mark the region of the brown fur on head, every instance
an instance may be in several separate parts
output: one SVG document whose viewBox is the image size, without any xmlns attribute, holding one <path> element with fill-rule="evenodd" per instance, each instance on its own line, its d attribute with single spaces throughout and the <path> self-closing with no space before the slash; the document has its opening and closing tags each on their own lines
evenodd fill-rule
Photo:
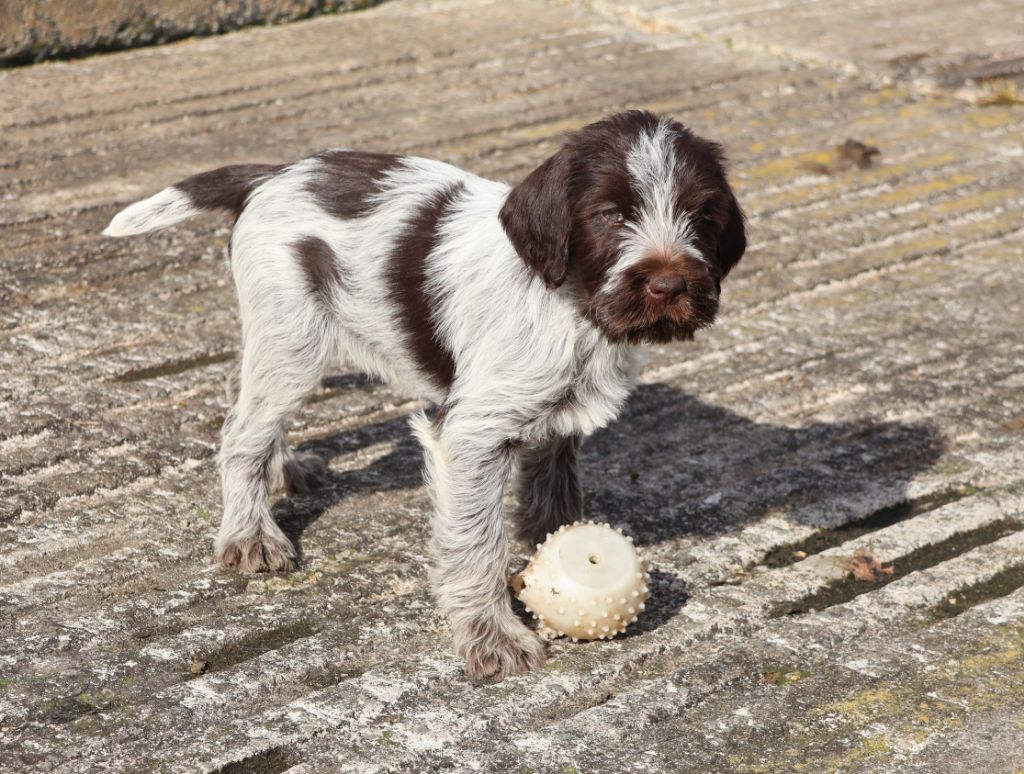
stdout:
<svg viewBox="0 0 1024 774">
<path fill-rule="evenodd" d="M 676 121 L 641 111 L 628 111 L 590 125 L 570 136 L 564 146 L 511 191 L 500 214 L 505 229 L 524 262 L 554 289 L 567 281 L 580 297 L 584 313 L 613 341 L 663 341 L 692 338 L 695 331 L 711 324 L 717 314 L 721 281 L 744 254 L 746 242 L 743 214 L 726 179 L 722 147 L 697 136 Z"/>
</svg>

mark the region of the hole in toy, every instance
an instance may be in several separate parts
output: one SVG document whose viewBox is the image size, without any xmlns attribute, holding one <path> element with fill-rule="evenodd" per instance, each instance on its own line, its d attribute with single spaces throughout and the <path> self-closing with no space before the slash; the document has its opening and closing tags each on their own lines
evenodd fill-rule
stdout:
<svg viewBox="0 0 1024 774">
<path fill-rule="evenodd" d="M 588 558 L 588 559 L 590 563 L 595 565 L 599 563 L 599 558 L 597 555 L 591 554 Z"/>
</svg>

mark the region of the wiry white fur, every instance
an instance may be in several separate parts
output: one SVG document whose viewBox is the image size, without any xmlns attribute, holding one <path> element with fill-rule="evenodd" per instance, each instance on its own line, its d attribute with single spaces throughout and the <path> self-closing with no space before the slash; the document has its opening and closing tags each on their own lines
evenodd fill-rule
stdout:
<svg viewBox="0 0 1024 774">
<path fill-rule="evenodd" d="M 102 233 L 107 236 L 118 237 L 139 234 L 171 226 L 199 213 L 186 194 L 174 187 L 169 187 L 146 199 L 133 204 L 118 213 Z"/>
<path fill-rule="evenodd" d="M 701 260 L 705 259 L 694 245 L 695 235 L 687 213 L 675 213 L 675 193 L 673 187 L 678 161 L 673 144 L 673 136 L 668 119 L 661 119 L 653 133 L 640 133 L 627 156 L 627 167 L 637 189 L 641 204 L 637 219 L 626 222 L 621 257 L 609 270 L 599 293 L 606 294 L 617 293 L 622 276 L 628 269 L 653 253 L 660 253 L 669 258 L 685 252 Z"/>
</svg>

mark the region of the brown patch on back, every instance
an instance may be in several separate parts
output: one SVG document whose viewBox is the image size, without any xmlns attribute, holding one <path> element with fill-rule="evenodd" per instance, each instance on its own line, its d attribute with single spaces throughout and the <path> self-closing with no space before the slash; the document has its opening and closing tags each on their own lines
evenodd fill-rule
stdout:
<svg viewBox="0 0 1024 774">
<path fill-rule="evenodd" d="M 230 211 L 237 217 L 244 208 L 250 193 L 256 186 L 283 170 L 285 165 L 254 164 L 225 166 L 189 177 L 173 186 L 188 196 L 193 206 L 199 209 L 225 209 Z"/>
<path fill-rule="evenodd" d="M 331 309 L 332 288 L 342 285 L 342 278 L 335 254 L 328 244 L 318 237 L 308 236 L 299 240 L 293 245 L 299 264 L 303 271 L 308 292 L 326 309 Z"/>
<path fill-rule="evenodd" d="M 315 157 L 322 165 L 305 187 L 320 206 L 330 214 L 341 219 L 351 219 L 367 214 L 372 207 L 371 197 L 380 192 L 380 182 L 387 172 L 399 165 L 402 156 L 342 150 L 325 151 Z"/>
<path fill-rule="evenodd" d="M 403 235 L 397 240 L 386 276 L 403 314 L 403 323 L 407 333 L 407 339 L 419 367 L 434 378 L 439 385 L 448 388 L 454 380 L 455 366 L 451 353 L 443 347 L 431 315 L 434 304 L 426 289 L 426 259 L 439 243 L 439 223 L 448 213 L 463 189 L 462 182 L 448 186 L 435 194 L 418 209 L 406 225 Z"/>
</svg>

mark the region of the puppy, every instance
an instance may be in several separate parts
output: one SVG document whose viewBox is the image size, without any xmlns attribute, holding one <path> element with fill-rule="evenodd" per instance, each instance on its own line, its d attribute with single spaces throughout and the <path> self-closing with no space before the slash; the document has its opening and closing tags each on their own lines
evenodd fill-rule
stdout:
<svg viewBox="0 0 1024 774">
<path fill-rule="evenodd" d="M 420 412 L 411 421 L 425 454 L 425 473 L 433 503 L 431 588 L 451 625 L 469 676 L 502 678 L 542 664 L 543 644 L 513 613 L 506 587 L 510 555 L 503 522 L 503 489 L 515 473 L 520 506 L 516 519 L 518 535 L 532 545 L 583 514 L 577 463 L 580 440 L 616 417 L 638 372 L 637 344 L 689 339 L 716 318 L 721 281 L 742 256 L 746 243 L 743 215 L 726 179 L 721 148 L 668 118 L 633 110 L 585 126 L 513 189 L 434 160 L 336 149 L 291 164 L 228 166 L 191 177 L 119 212 L 104 233 L 121 237 L 164 228 L 208 209 L 227 209 L 236 219 L 230 242 L 230 262 L 239 300 L 243 347 L 233 404 L 223 425 L 220 458 L 224 512 L 215 547 L 221 561 L 244 571 L 288 570 L 295 560 L 294 548 L 270 515 L 269 496 L 276 488 L 307 489 L 324 470 L 321 460 L 289 449 L 284 420 L 317 387 L 328 363 L 343 359 L 404 392 L 439 406 L 433 420 Z"/>
</svg>

